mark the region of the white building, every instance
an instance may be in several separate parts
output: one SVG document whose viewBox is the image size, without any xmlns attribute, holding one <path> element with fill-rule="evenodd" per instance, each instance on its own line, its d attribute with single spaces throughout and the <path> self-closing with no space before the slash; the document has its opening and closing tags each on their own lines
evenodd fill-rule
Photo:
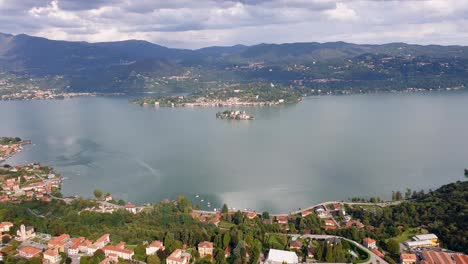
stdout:
<svg viewBox="0 0 468 264">
<path fill-rule="evenodd" d="M 297 255 L 295 252 L 279 250 L 274 249 L 270 249 L 268 254 L 268 258 L 266 259 L 265 263 L 270 264 L 283 264 L 281 263 L 295 264 L 299 263 L 299 260 Z"/>
</svg>

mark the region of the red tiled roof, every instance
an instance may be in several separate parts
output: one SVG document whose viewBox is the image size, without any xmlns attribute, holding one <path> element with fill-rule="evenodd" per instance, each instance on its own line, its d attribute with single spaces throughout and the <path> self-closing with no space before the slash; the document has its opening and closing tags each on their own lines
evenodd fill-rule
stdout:
<svg viewBox="0 0 468 264">
<path fill-rule="evenodd" d="M 368 238 L 364 238 L 363 241 L 365 244 L 372 244 L 377 242 L 373 239 L 371 238 L 366 237 Z"/>
<path fill-rule="evenodd" d="M 400 256 L 400 260 L 402 261 L 407 260 L 416 261 L 417 259 L 416 255 L 414 254 L 401 254 Z"/>
<path fill-rule="evenodd" d="M 127 254 L 131 254 L 135 252 L 134 251 L 129 249 L 119 247 L 119 245 L 115 246 L 109 246 L 109 245 L 105 247 L 104 246 L 103 251 L 106 252 L 106 250 L 110 251 L 119 252 Z"/>
<path fill-rule="evenodd" d="M 110 235 L 109 234 L 105 234 L 103 235 L 95 241 L 97 242 L 95 243 L 99 243 L 109 240 Z"/>
<path fill-rule="evenodd" d="M 28 255 L 33 255 L 33 256 L 38 254 L 41 253 L 41 250 L 30 246 L 26 246 L 28 247 L 25 247 L 19 250 L 21 252 Z"/>
<path fill-rule="evenodd" d="M 1 223 L 0 224 L 0 228 L 3 228 L 8 226 L 11 227 L 13 226 L 13 223 L 9 222 L 3 222 Z"/>
<path fill-rule="evenodd" d="M 456 264 L 468 264 L 468 255 L 455 254 L 453 255 L 453 259 L 454 259 Z"/>
<path fill-rule="evenodd" d="M 44 254 L 45 255 L 51 256 L 55 256 L 59 255 L 58 251 L 53 249 L 49 249 L 45 251 Z"/>
<path fill-rule="evenodd" d="M 213 244 L 212 242 L 204 241 L 202 243 L 201 241 L 198 245 L 199 248 L 213 248 Z"/>
<path fill-rule="evenodd" d="M 373 253 L 382 258 L 384 258 L 384 254 L 377 249 L 378 248 L 375 248 L 371 250 Z"/>
<path fill-rule="evenodd" d="M 438 252 L 425 250 L 425 251 L 422 252 L 423 258 L 430 263 L 438 264 L 439 263 L 453 263 L 451 257 L 445 252 Z"/>
<path fill-rule="evenodd" d="M 48 245 L 53 246 L 64 245 L 66 242 L 70 237 L 68 234 L 63 234 L 59 236 L 54 238 L 48 242 Z"/>
<path fill-rule="evenodd" d="M 150 247 L 156 247 L 160 248 L 158 247 L 163 247 L 163 243 L 160 241 L 153 241 L 152 243 L 147 246 Z"/>
</svg>

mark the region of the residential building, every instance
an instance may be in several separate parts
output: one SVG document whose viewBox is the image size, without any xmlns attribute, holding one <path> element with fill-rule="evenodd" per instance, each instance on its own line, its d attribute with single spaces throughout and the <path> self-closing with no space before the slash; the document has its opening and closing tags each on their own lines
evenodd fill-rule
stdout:
<svg viewBox="0 0 468 264">
<path fill-rule="evenodd" d="M 57 264 L 61 262 L 61 257 L 57 249 L 49 249 L 45 251 L 43 255 L 43 263 L 46 264 Z"/>
<path fill-rule="evenodd" d="M 255 212 L 248 212 L 244 215 L 249 219 L 253 219 L 257 217 L 257 213 Z"/>
<path fill-rule="evenodd" d="M 203 258 L 207 256 L 213 256 L 213 251 L 214 247 L 212 242 L 203 241 L 205 242 L 200 242 L 198 245 L 198 251 L 201 258 Z"/>
<path fill-rule="evenodd" d="M 377 247 L 376 245 L 376 241 L 373 239 L 368 237 L 363 239 L 363 244 L 366 248 L 371 249 L 373 249 Z"/>
<path fill-rule="evenodd" d="M 276 219 L 279 224 L 287 224 L 288 222 L 288 217 L 286 216 L 277 216 Z"/>
<path fill-rule="evenodd" d="M 186 264 L 190 263 L 191 254 L 185 251 L 186 250 L 176 249 L 171 254 L 166 260 L 166 264 Z"/>
<path fill-rule="evenodd" d="M 65 246 L 70 240 L 70 236 L 67 234 L 63 234 L 59 236 L 54 238 L 47 243 L 49 249 L 56 249 L 60 252 L 64 252 L 65 250 Z"/>
<path fill-rule="evenodd" d="M 103 248 L 105 246 L 109 243 L 110 243 L 110 234 L 105 234 L 103 235 L 95 241 L 94 245 L 99 249 Z"/>
<path fill-rule="evenodd" d="M 137 212 L 137 209 L 135 205 L 128 203 L 130 204 L 127 204 L 124 206 L 125 210 L 134 214 L 138 213 Z"/>
<path fill-rule="evenodd" d="M 297 241 L 293 241 L 291 242 L 289 247 L 291 248 L 289 249 L 293 249 L 298 250 L 302 248 L 303 244 L 302 242 L 295 240 Z"/>
<path fill-rule="evenodd" d="M 308 215 L 312 214 L 313 211 L 311 210 L 303 210 L 305 211 L 301 211 L 301 213 L 302 217 L 306 217 Z"/>
<path fill-rule="evenodd" d="M 422 255 L 422 260 L 423 260 L 430 264 L 442 264 L 440 263 L 447 264 L 445 263 L 449 264 L 453 263 L 453 262 L 449 254 L 445 252 L 438 252 L 434 251 L 424 250 L 421 255 Z"/>
<path fill-rule="evenodd" d="M 163 251 L 165 248 L 163 244 L 163 242 L 159 241 L 154 241 L 146 247 L 146 255 L 152 255 L 156 253 L 160 250 Z"/>
<path fill-rule="evenodd" d="M 421 235 L 417 235 L 412 238 L 413 241 L 408 242 L 406 243 L 408 247 L 412 248 L 419 247 L 438 247 L 439 245 L 438 237 L 434 234 L 423 234 Z"/>
<path fill-rule="evenodd" d="M 19 254 L 18 254 L 20 257 L 28 259 L 33 258 L 39 256 L 42 251 L 40 249 L 29 246 L 27 246 L 18 250 Z"/>
<path fill-rule="evenodd" d="M 266 258 L 265 263 L 270 264 L 281 264 L 285 263 L 290 264 L 295 264 L 299 263 L 298 255 L 294 252 L 281 250 L 271 249 L 270 248 L 267 259 Z"/>
<path fill-rule="evenodd" d="M 9 222 L 4 222 L 0 223 L 0 232 L 8 232 L 11 230 L 9 229 L 13 227 L 13 223 Z"/>
<path fill-rule="evenodd" d="M 417 256 L 414 254 L 401 254 L 400 257 L 401 264 L 416 264 L 417 260 Z"/>
<path fill-rule="evenodd" d="M 21 242 L 30 239 L 34 238 L 36 235 L 34 231 L 34 228 L 31 226 L 25 227 L 22 223 L 19 230 L 17 230 L 17 235 L 16 240 L 21 241 Z"/>
<path fill-rule="evenodd" d="M 456 264 L 468 264 L 468 255 L 458 254 L 453 254 L 452 256 Z"/>
<path fill-rule="evenodd" d="M 333 230 L 337 228 L 337 227 L 334 221 L 330 219 L 326 219 L 328 220 L 325 220 L 325 230 Z"/>
<path fill-rule="evenodd" d="M 126 249 L 125 246 L 125 242 L 121 242 L 114 246 L 108 245 L 103 248 L 106 257 L 108 257 L 112 260 L 114 261 L 118 261 L 118 257 L 127 260 L 131 260 L 134 254 L 134 250 Z"/>
</svg>

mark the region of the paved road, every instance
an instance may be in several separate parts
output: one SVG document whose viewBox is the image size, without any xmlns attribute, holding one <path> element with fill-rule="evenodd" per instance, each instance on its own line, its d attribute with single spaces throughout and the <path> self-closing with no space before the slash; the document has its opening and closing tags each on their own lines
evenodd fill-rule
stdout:
<svg viewBox="0 0 468 264">
<path fill-rule="evenodd" d="M 360 244 L 352 240 L 343 237 L 328 235 L 306 235 L 294 234 L 290 234 L 287 236 L 305 238 L 309 238 L 319 240 L 324 240 L 330 238 L 334 238 L 334 237 L 342 239 L 351 242 L 349 243 L 353 243 L 360 248 L 369 253 L 371 257 L 368 262 L 363 262 L 369 264 L 374 264 L 378 263 L 383 264 L 388 264 L 388 262 L 387 262 Z"/>
<path fill-rule="evenodd" d="M 338 203 L 340 204 L 353 205 L 374 206 L 384 207 L 388 206 L 397 205 L 403 202 L 403 201 L 386 202 L 382 203 L 376 203 L 356 202 L 352 202 L 332 201 L 328 201 L 326 202 L 325 202 L 310 206 L 309 207 L 287 213 L 277 214 L 270 214 L 270 216 L 274 217 L 281 216 L 285 216 L 298 214 L 304 211 L 311 210 L 317 207 L 322 206 L 326 208 L 327 205 Z M 192 210 L 195 212 L 205 214 L 212 214 L 221 213 L 218 211 L 214 211 L 196 210 Z M 239 210 L 242 212 L 254 212 L 256 211 L 243 210 Z M 229 212 L 234 212 L 238 210 L 232 210 Z"/>
</svg>

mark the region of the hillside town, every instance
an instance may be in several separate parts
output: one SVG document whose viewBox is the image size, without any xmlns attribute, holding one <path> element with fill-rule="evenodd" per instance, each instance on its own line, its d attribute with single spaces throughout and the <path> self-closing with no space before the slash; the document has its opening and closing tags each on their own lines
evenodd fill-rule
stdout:
<svg viewBox="0 0 468 264">
<path fill-rule="evenodd" d="M 25 166 L 12 166 L 6 165 L 0 168 L 0 184 L 1 188 L 0 195 L 0 202 L 13 202 L 39 200 L 46 202 L 51 200 L 54 193 L 58 193 L 61 188 L 62 178 L 59 174 L 53 171 L 51 167 L 43 166 L 38 163 L 33 163 Z"/>
<path fill-rule="evenodd" d="M 17 138 L 9 137 L 1 137 L 0 140 L 0 162 L 7 160 L 7 159 L 12 157 L 16 154 L 23 150 L 23 145 L 31 144 L 31 140 L 21 140 L 21 138 L 15 137 Z"/>
</svg>

